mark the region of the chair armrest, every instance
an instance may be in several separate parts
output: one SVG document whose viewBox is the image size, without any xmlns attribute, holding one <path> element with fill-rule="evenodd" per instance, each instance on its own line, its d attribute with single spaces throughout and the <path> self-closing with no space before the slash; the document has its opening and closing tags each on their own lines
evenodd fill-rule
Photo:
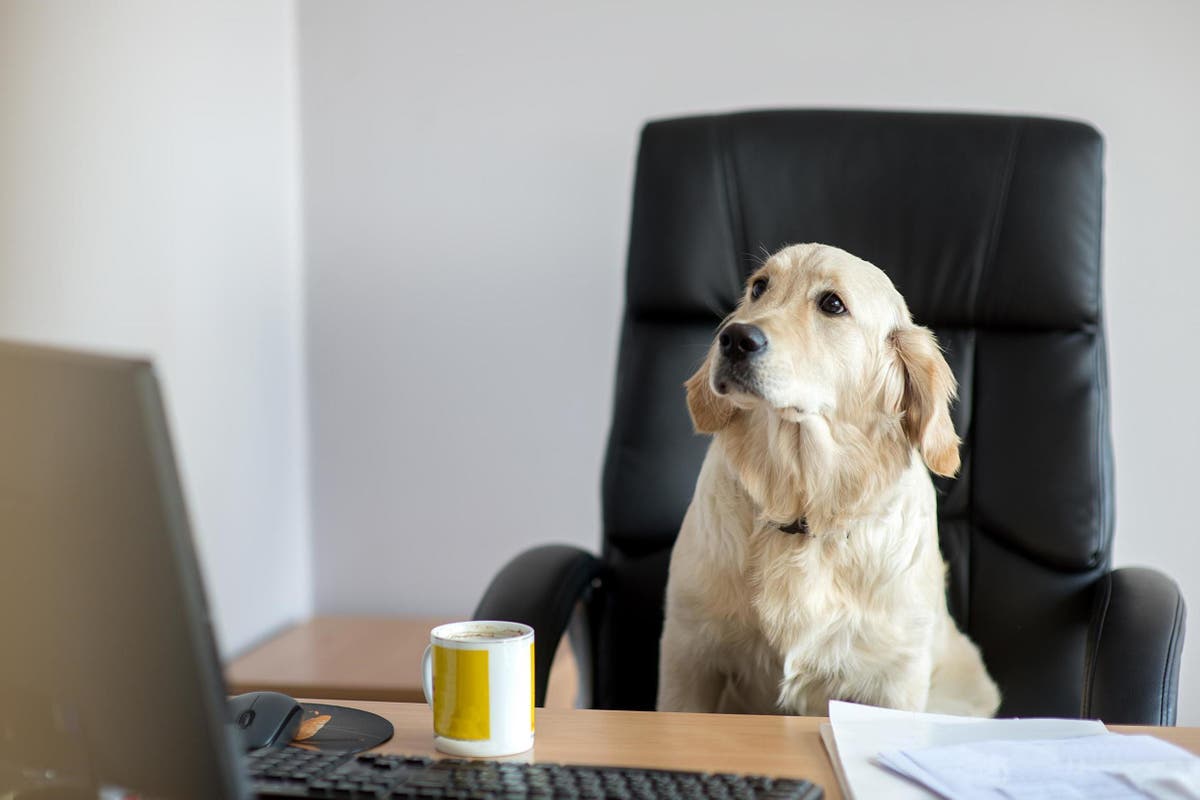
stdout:
<svg viewBox="0 0 1200 800">
<path fill-rule="evenodd" d="M 535 631 L 535 704 L 541 707 L 544 703 L 550 668 L 560 640 L 578 602 L 585 597 L 601 571 L 602 562 L 592 554 L 575 547 L 563 545 L 548 545 L 527 550 L 514 558 L 494 577 L 476 608 L 473 618 L 515 621 L 531 625 Z"/>
<path fill-rule="evenodd" d="M 1154 570 L 1145 568 L 1121 568 L 1106 574 L 1095 584 L 1095 601 L 1088 631 L 1081 716 L 1087 718 L 1098 718 L 1111 724 L 1175 725 L 1180 662 L 1186 613 L 1184 600 L 1178 587 L 1172 579 Z"/>
</svg>

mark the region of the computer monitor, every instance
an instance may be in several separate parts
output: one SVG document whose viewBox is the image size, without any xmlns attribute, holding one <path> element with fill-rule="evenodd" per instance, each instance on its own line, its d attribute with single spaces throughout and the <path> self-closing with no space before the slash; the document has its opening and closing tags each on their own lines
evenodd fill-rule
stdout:
<svg viewBox="0 0 1200 800">
<path fill-rule="evenodd" d="M 150 363 L 0 343 L 0 796 L 120 798 L 221 798 L 247 794 L 225 706 L 223 683 L 158 384 Z"/>
</svg>

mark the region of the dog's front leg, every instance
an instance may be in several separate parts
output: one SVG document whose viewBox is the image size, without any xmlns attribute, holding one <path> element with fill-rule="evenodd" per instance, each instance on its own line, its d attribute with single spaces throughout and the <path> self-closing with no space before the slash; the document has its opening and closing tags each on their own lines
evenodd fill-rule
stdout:
<svg viewBox="0 0 1200 800">
<path fill-rule="evenodd" d="M 716 666 L 716 654 L 704 646 L 694 627 L 690 629 L 668 616 L 661 642 L 657 701 L 656 706 L 658 711 L 715 712 L 724 684 L 724 678 Z"/>
<path fill-rule="evenodd" d="M 932 660 L 926 656 L 918 656 L 891 673 L 888 679 L 884 680 L 879 698 L 872 703 L 887 708 L 922 712 L 927 710 L 931 684 Z"/>
</svg>

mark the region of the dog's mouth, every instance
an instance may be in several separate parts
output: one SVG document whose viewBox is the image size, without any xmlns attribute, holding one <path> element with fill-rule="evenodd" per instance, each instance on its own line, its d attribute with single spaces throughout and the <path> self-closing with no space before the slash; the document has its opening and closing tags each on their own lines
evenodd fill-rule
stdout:
<svg viewBox="0 0 1200 800">
<path fill-rule="evenodd" d="M 740 408 L 747 408 L 760 404 L 768 407 L 784 421 L 794 423 L 810 422 L 824 417 L 829 409 L 828 405 L 819 402 L 814 398 L 803 399 L 789 396 L 786 401 L 775 392 L 769 376 L 760 375 L 754 366 L 740 361 L 723 360 L 718 361 L 710 379 L 711 388 L 719 396 L 727 398 Z"/>
<path fill-rule="evenodd" d="M 743 362 L 731 362 L 721 359 L 711 379 L 711 387 L 718 396 L 726 396 L 734 394 L 744 394 L 762 398 L 763 394 L 761 384 L 751 367 Z"/>
</svg>

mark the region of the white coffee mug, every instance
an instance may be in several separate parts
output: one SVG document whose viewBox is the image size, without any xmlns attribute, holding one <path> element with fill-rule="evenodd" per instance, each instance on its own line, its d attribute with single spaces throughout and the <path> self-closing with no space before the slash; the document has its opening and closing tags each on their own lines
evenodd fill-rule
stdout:
<svg viewBox="0 0 1200 800">
<path fill-rule="evenodd" d="M 453 755 L 475 757 L 491 757 L 521 753 L 533 747 L 534 739 L 534 629 L 521 623 L 500 621 L 468 621 L 441 625 L 431 631 L 431 644 L 425 649 L 422 666 L 424 694 L 434 713 L 434 744 L 438 750 Z"/>
</svg>

